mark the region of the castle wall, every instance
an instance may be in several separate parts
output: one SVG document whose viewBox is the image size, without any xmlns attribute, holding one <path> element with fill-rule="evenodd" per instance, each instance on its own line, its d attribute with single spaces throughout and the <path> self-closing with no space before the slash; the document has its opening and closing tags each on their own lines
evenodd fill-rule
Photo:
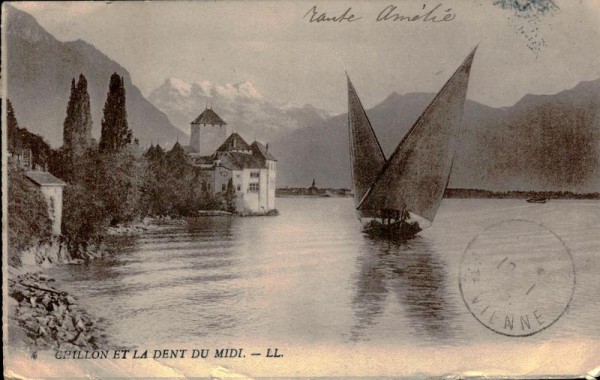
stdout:
<svg viewBox="0 0 600 380">
<path fill-rule="evenodd" d="M 229 181 L 232 177 L 232 171 L 223 167 L 218 166 L 215 168 L 214 179 L 214 192 L 217 193 L 224 192 L 226 189 Z"/>
<path fill-rule="evenodd" d="M 258 169 L 245 169 L 242 173 L 242 178 L 243 184 L 242 188 L 243 206 L 245 211 L 256 212 L 260 212 L 260 192 L 253 190 L 254 184 L 259 184 L 260 179 L 253 176 L 252 173 L 259 172 L 261 171 Z"/>
<path fill-rule="evenodd" d="M 190 145 L 196 149 L 199 153 L 201 155 L 205 156 L 212 155 L 219 146 L 226 140 L 229 135 L 229 127 L 226 125 L 221 126 L 215 125 L 205 125 L 191 124 L 191 130 Z"/>
<path fill-rule="evenodd" d="M 194 152 L 199 152 L 200 148 L 200 125 L 196 124 L 191 124 L 190 145 L 193 148 Z"/>
<path fill-rule="evenodd" d="M 267 173 L 268 178 L 267 183 L 267 209 L 268 211 L 272 210 L 276 208 L 275 204 L 276 182 L 276 161 L 267 160 Z"/>
</svg>

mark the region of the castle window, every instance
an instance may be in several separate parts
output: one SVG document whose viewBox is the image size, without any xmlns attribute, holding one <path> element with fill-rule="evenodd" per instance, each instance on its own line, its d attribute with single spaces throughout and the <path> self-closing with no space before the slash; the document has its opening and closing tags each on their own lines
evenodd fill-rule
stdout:
<svg viewBox="0 0 600 380">
<path fill-rule="evenodd" d="M 250 175 L 251 178 L 259 178 L 260 174 L 260 172 L 256 171 L 255 172 L 251 172 Z"/>
<path fill-rule="evenodd" d="M 220 190 L 224 192 L 226 189 L 226 184 L 222 184 L 222 190 Z"/>
<path fill-rule="evenodd" d="M 237 185 L 237 191 L 240 191 L 241 189 L 241 185 Z"/>
<path fill-rule="evenodd" d="M 258 192 L 259 190 L 259 184 L 257 183 L 250 183 L 248 188 L 248 192 Z"/>
</svg>

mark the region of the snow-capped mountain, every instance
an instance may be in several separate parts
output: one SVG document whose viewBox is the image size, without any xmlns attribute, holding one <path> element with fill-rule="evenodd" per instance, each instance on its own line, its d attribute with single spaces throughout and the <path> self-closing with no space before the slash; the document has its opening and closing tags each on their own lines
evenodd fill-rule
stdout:
<svg viewBox="0 0 600 380">
<path fill-rule="evenodd" d="M 230 125 L 232 130 L 251 140 L 257 139 L 263 141 L 274 139 L 288 132 L 324 121 L 332 115 L 327 112 L 308 105 L 301 107 L 266 100 L 251 82 L 243 82 L 232 84 L 215 84 L 205 80 L 190 83 L 174 78 L 169 78 L 148 96 L 149 101 L 160 110 L 167 114 L 171 122 L 183 131 L 189 134 L 190 124 L 205 108 L 210 107 Z"/>
</svg>

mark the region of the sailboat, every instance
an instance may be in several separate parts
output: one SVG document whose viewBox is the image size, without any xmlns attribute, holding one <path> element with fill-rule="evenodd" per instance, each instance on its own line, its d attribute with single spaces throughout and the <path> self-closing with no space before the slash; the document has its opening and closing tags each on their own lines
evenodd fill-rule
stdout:
<svg viewBox="0 0 600 380">
<path fill-rule="evenodd" d="M 354 200 L 357 215 L 365 227 L 365 231 L 371 234 L 405 240 L 412 238 L 426 226 L 431 224 L 441 203 L 443 195 L 448 183 L 458 140 L 471 67 L 477 47 L 476 46 L 437 94 L 396 148 L 390 157 L 386 159 L 366 112 L 348 75 L 348 119 Z"/>
</svg>

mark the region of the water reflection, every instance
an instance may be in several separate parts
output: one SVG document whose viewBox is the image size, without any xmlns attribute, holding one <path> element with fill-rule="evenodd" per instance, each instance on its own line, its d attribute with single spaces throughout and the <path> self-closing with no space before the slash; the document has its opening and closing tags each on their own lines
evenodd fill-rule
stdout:
<svg viewBox="0 0 600 380">
<path fill-rule="evenodd" d="M 365 237 L 364 253 L 357 258 L 356 294 L 353 299 L 353 306 L 355 323 L 351 332 L 351 340 L 366 340 L 371 326 L 375 325 L 385 312 L 387 305 L 394 301 L 387 298 L 392 293 L 400 304 L 403 313 L 397 317 L 398 321 L 397 326 L 408 326 L 410 333 L 420 339 L 446 340 L 454 335 L 455 329 L 453 321 L 455 317 L 454 305 L 448 301 L 447 286 L 447 273 L 444 262 L 440 260 L 440 253 L 434 251 L 432 243 L 421 236 L 408 242 L 395 242 Z"/>
<path fill-rule="evenodd" d="M 599 212 L 586 204 L 552 202 L 541 209 L 517 200 L 445 200 L 435 224 L 417 238 L 404 245 L 369 239 L 361 235 L 351 198 L 278 198 L 281 214 L 275 218 L 245 218 L 209 217 L 194 219 L 190 223 L 150 230 L 139 236 L 113 238 L 107 245 L 114 253 L 87 265 L 63 265 L 47 271 L 61 286 L 79 298 L 80 304 L 93 315 L 107 320 L 107 333 L 111 344 L 134 347 L 180 342 L 184 346 L 203 342 L 268 341 L 297 345 L 323 343 L 355 346 L 356 339 L 372 345 L 395 344 L 423 346 L 460 345 L 497 338 L 470 315 L 460 296 L 457 279 L 461 257 L 468 242 L 486 226 L 498 219 L 511 219 L 516 212 L 523 217 L 547 223 L 571 246 L 578 263 L 578 294 L 569 310 L 570 318 L 581 323 L 563 323 L 560 329 L 547 329 L 551 337 L 598 336 L 599 313 L 585 306 L 597 300 L 598 286 L 593 266 L 580 264 L 592 261 L 600 247 L 595 234 L 597 223 L 581 226 L 581 214 L 591 221 Z"/>
<path fill-rule="evenodd" d="M 203 217 L 189 220 L 185 225 L 169 226 L 156 231 L 149 231 L 141 236 L 118 236 L 110 238 L 107 245 L 110 250 L 107 256 L 83 266 L 73 266 L 69 272 L 69 280 L 72 286 L 88 294 L 84 302 L 92 312 L 111 315 L 111 322 L 107 325 L 110 335 L 118 337 L 118 343 L 126 346 L 145 341 L 161 340 L 169 341 L 176 337 L 195 335 L 205 336 L 216 329 L 228 330 L 239 324 L 239 313 L 235 313 L 232 306 L 238 303 L 242 291 L 233 285 L 243 274 L 241 262 L 235 249 L 236 243 L 232 230 L 233 226 L 231 217 Z M 172 325 L 175 309 L 178 317 L 188 323 Z M 97 305 L 104 305 L 104 310 L 95 311 Z M 166 331 L 163 326 L 172 326 Z"/>
<path fill-rule="evenodd" d="M 197 236 L 212 236 L 224 240 L 229 240 L 233 237 L 232 231 L 233 217 L 229 216 L 213 216 L 211 217 L 201 217 L 188 219 L 187 228 L 189 232 Z"/>
</svg>

